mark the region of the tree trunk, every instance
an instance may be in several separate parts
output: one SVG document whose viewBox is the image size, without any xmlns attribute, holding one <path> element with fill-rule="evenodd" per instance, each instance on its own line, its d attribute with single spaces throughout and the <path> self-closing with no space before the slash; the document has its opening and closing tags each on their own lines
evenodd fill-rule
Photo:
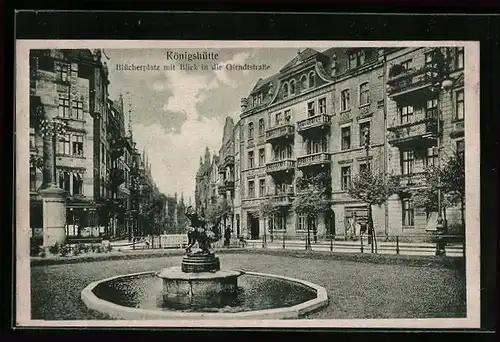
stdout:
<svg viewBox="0 0 500 342">
<path fill-rule="evenodd" d="M 465 218 L 464 214 L 465 209 L 464 200 L 464 196 L 461 196 L 461 214 L 462 228 L 464 235 L 465 233 Z"/>
</svg>

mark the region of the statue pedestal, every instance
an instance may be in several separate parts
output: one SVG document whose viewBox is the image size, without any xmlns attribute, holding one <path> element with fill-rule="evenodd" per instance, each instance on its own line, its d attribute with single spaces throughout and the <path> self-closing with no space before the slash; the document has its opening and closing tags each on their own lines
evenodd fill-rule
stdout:
<svg viewBox="0 0 500 342">
<path fill-rule="evenodd" d="M 219 258 L 212 254 L 208 254 L 202 253 L 198 254 L 194 254 L 186 255 L 182 258 L 181 267 L 182 272 L 190 273 L 211 272 L 216 272 L 220 270 L 220 263 Z"/>
<path fill-rule="evenodd" d="M 65 242 L 66 236 L 65 228 L 66 222 L 66 206 L 65 191 L 54 185 L 50 185 L 50 186 L 39 191 L 39 193 L 43 200 L 43 246 L 47 248 L 54 245 L 56 242 L 62 244 Z"/>
</svg>

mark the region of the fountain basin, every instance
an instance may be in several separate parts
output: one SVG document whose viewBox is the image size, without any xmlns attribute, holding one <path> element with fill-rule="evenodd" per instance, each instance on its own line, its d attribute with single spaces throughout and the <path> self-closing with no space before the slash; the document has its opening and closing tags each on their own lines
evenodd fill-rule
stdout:
<svg viewBox="0 0 500 342">
<path fill-rule="evenodd" d="M 108 315 L 112 318 L 131 320 L 212 319 L 286 319 L 297 318 L 306 313 L 320 308 L 328 304 L 327 291 L 322 287 L 307 281 L 275 275 L 241 271 L 224 271 L 228 277 L 235 276 L 240 279 L 237 290 L 222 296 L 201 295 L 193 302 L 189 295 L 179 295 L 165 294 L 164 278 L 157 277 L 163 272 L 174 277 L 177 271 L 167 269 L 159 272 L 144 272 L 114 277 L 91 283 L 81 293 L 81 298 L 88 308 Z M 185 278 L 194 274 L 184 274 Z M 211 276 L 203 273 L 204 278 Z"/>
</svg>

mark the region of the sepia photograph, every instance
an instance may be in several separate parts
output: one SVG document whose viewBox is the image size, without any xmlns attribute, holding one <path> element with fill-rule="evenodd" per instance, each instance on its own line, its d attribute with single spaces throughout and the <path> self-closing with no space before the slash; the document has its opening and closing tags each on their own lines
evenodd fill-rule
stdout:
<svg viewBox="0 0 500 342">
<path fill-rule="evenodd" d="M 479 328 L 479 284 L 479 43 L 465 41 L 82 41 L 16 41 L 16 178 L 17 324 L 26 326 L 287 327 Z"/>
</svg>

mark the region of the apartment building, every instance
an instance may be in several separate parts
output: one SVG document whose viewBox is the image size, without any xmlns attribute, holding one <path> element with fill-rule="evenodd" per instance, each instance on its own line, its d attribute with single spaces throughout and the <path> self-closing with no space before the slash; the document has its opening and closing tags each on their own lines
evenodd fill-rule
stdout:
<svg viewBox="0 0 500 342">
<path fill-rule="evenodd" d="M 80 227 L 97 227 L 95 195 L 95 182 L 96 178 L 94 163 L 100 156 L 96 155 L 95 140 L 95 128 L 106 109 L 108 77 L 106 65 L 101 62 L 100 50 L 31 50 L 30 55 L 30 149 L 31 161 L 40 160 L 30 163 L 30 197 L 32 204 L 31 223 L 35 236 L 42 228 L 41 199 L 37 191 L 52 181 L 67 192 L 67 235 L 81 234 Z M 57 134 L 55 140 L 49 126 L 58 120 L 65 128 Z M 42 134 L 45 128 L 49 129 L 47 134 Z"/>
<path fill-rule="evenodd" d="M 389 226 L 392 232 L 400 232 L 410 234 L 421 234 L 427 231 L 435 231 L 438 214 L 436 208 L 420 208 L 415 206 L 410 191 L 426 187 L 424 170 L 427 167 L 444 163 L 454 149 L 463 153 L 465 148 L 464 138 L 465 100 L 464 87 L 464 47 L 439 48 L 425 47 L 400 49 L 387 53 L 387 104 L 388 168 L 390 172 L 401 176 L 404 189 L 400 194 L 392 196 L 388 202 L 390 215 Z M 441 214 L 447 221 L 448 233 L 464 233 L 457 224 L 460 220 L 460 211 L 456 208 L 448 208 Z"/>
</svg>

